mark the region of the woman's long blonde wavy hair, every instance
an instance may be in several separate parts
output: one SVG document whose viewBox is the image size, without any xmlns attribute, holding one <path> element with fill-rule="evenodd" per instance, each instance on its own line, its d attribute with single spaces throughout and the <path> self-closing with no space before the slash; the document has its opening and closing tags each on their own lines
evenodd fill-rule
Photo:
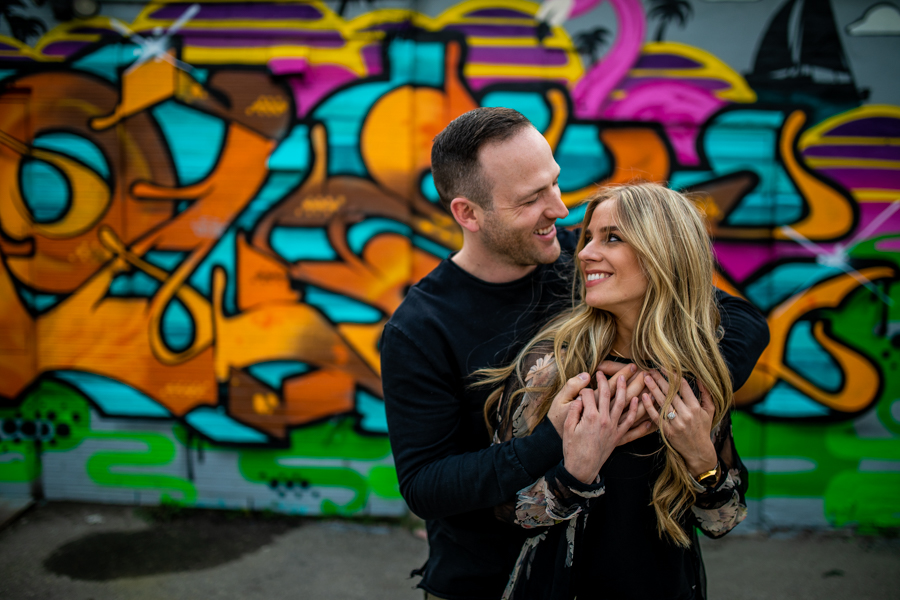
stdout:
<svg viewBox="0 0 900 600">
<path fill-rule="evenodd" d="M 682 377 L 702 383 L 715 405 L 713 428 L 719 423 L 731 406 L 732 388 L 729 372 L 718 347 L 721 334 L 719 313 L 715 302 L 713 282 L 714 262 L 704 220 L 692 202 L 681 194 L 656 184 L 639 183 L 604 187 L 588 200 L 576 256 L 586 245 L 586 233 L 596 207 L 604 202 L 614 202 L 613 213 L 622 239 L 634 249 L 647 280 L 647 289 L 633 333 L 631 355 L 639 370 L 658 369 L 674 382 L 659 413 L 663 415 L 668 413 Z M 514 372 L 520 381 L 518 393 L 537 392 L 544 397 L 541 416 L 546 415 L 554 397 L 569 379 L 583 372 L 592 373 L 612 350 L 616 335 L 616 321 L 612 313 L 586 305 L 584 273 L 579 267 L 573 290 L 573 307 L 548 323 L 523 349 L 512 364 L 506 367 L 478 370 L 479 385 L 499 385 L 485 404 L 485 417 L 490 429 L 494 427 L 496 406 L 502 394 L 502 385 Z M 688 547 L 691 540 L 678 522 L 696 499 L 691 476 L 683 460 L 666 438 L 664 428 L 661 433 L 665 448 L 665 466 L 654 487 L 652 497 L 660 537 L 667 536 L 679 546 Z M 544 388 L 526 387 L 522 370 L 525 358 L 537 345 L 552 342 L 558 375 L 553 383 Z"/>
</svg>

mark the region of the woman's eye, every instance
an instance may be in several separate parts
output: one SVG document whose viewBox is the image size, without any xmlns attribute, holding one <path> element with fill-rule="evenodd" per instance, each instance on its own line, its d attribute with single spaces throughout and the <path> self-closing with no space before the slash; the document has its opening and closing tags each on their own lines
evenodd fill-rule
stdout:
<svg viewBox="0 0 900 600">
<path fill-rule="evenodd" d="M 614 234 L 610 234 L 608 237 L 607 242 L 619 242 L 623 241 L 621 239 L 618 235 Z"/>
</svg>

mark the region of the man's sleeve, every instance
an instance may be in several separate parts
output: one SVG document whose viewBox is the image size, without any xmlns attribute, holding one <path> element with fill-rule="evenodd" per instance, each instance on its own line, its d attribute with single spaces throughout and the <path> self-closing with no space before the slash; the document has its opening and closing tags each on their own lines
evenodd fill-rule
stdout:
<svg viewBox="0 0 900 600">
<path fill-rule="evenodd" d="M 466 452 L 458 444 L 460 428 L 469 417 L 460 399 L 454 396 L 453 374 L 449 366 L 432 352 L 427 353 L 403 332 L 389 323 L 385 328 L 382 340 L 382 377 L 389 434 L 402 495 L 413 512 L 424 519 L 442 518 L 475 510 L 490 508 L 514 498 L 518 491 L 534 482 L 562 458 L 561 439 L 547 418 L 528 437 L 494 445 L 475 452 Z"/>
<path fill-rule="evenodd" d="M 720 290 L 716 290 L 716 297 L 721 316 L 721 323 L 724 330 L 724 336 L 719 345 L 732 377 L 733 389 L 738 390 L 749 378 L 756 363 L 769 342 L 769 331 L 766 319 L 755 307 L 745 300 L 730 295 Z"/>
</svg>

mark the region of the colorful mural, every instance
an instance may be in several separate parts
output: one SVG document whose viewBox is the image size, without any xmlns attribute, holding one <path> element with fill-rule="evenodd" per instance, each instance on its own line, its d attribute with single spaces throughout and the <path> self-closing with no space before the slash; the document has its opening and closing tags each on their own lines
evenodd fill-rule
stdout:
<svg viewBox="0 0 900 600">
<path fill-rule="evenodd" d="M 0 495 L 265 509 L 314 514 L 403 514 L 385 424 L 379 369 L 379 332 L 409 288 L 461 243 L 461 233 L 439 205 L 430 174 L 430 140 L 454 117 L 477 106 L 502 105 L 521 110 L 548 139 L 562 168 L 560 184 L 571 213 L 561 224 L 579 224 L 582 200 L 600 183 L 649 178 L 691 192 L 707 215 L 720 266 L 719 287 L 748 299 L 768 317 L 773 340 L 737 399 L 736 437 L 752 471 L 752 515 L 758 525 L 897 527 L 900 474 L 900 150 L 900 92 L 874 90 L 895 103 L 870 103 L 841 40 L 871 34 L 896 45 L 890 4 L 854 9 L 824 0 L 770 1 L 739 71 L 717 46 L 664 39 L 696 19 L 714 19 L 714 3 L 698 1 L 684 14 L 684 2 L 471 0 L 442 4 L 434 15 L 420 8 L 277 1 L 154 2 L 89 17 L 53 20 L 25 3 L 0 15 L 0 110 Z M 886 81 L 897 67 L 882 58 Z"/>
</svg>

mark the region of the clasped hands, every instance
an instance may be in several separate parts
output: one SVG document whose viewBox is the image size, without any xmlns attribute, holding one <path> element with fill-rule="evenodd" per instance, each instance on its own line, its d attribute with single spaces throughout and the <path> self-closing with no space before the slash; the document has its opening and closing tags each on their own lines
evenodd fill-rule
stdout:
<svg viewBox="0 0 900 600">
<path fill-rule="evenodd" d="M 603 361 L 598 370 L 596 391 L 587 386 L 591 378 L 585 373 L 570 379 L 553 400 L 548 416 L 562 437 L 565 469 L 574 477 L 586 484 L 592 483 L 616 446 L 627 444 L 662 427 L 669 443 L 683 457 L 690 472 L 695 476 L 716 467 L 717 457 L 710 435 L 714 406 L 708 392 L 700 385 L 701 394 L 699 400 L 684 379 L 670 408 L 676 415 L 671 419 L 661 417 L 658 409 L 665 401 L 670 384 L 658 371 L 639 372 L 634 365 Z"/>
</svg>

